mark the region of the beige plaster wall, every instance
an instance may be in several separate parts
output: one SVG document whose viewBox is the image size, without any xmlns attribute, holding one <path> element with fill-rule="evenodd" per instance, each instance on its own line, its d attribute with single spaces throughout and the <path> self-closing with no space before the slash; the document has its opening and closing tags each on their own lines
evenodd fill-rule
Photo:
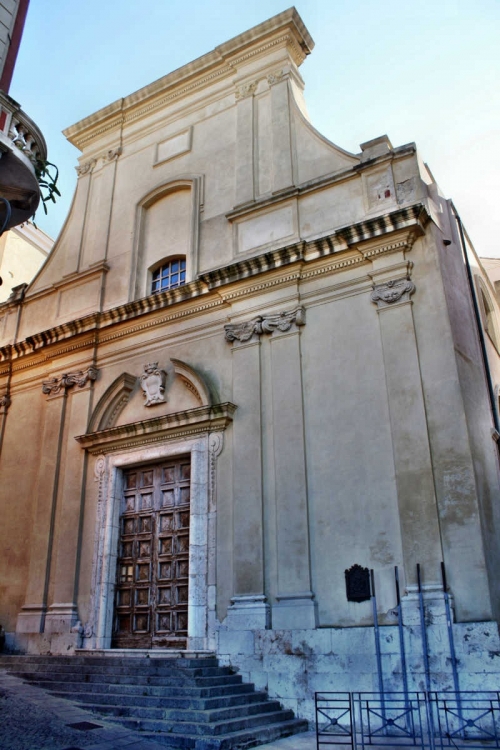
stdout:
<svg viewBox="0 0 500 750">
<path fill-rule="evenodd" d="M 495 548 L 499 484 L 475 337 L 460 259 L 441 240 L 451 232 L 437 191 L 411 144 L 394 149 L 386 135 L 362 145 L 356 157 L 333 145 L 314 130 L 303 113 L 296 26 L 284 42 L 273 25 L 241 43 L 240 57 L 193 63 L 187 83 L 171 75 L 67 130 L 82 151 L 75 201 L 56 247 L 28 290 L 25 301 L 1 305 L 0 397 L 9 396 L 2 406 L 1 501 L 7 515 L 0 546 L 8 593 L 0 611 L 0 622 L 12 632 L 22 606 L 18 630 L 34 634 L 46 615 L 50 633 L 68 637 L 53 648 L 74 647 L 78 635 L 68 635 L 77 618 L 85 626 L 95 610 L 97 516 L 106 500 L 96 469 L 99 445 L 88 454 L 76 438 L 86 435 L 98 404 L 125 372 L 136 381 L 118 404 L 110 428 L 130 426 L 130 435 L 146 421 L 196 409 L 197 399 L 174 375 L 173 359 L 184 361 L 205 382 L 214 404 L 233 402 L 238 409 L 225 427 L 220 455 L 210 454 L 210 499 L 217 540 L 210 593 L 217 605 L 215 627 L 227 628 L 240 603 L 254 598 L 263 629 L 269 605 L 276 630 L 369 625 L 373 622 L 370 602 L 351 603 L 346 600 L 344 571 L 355 563 L 374 569 L 381 624 L 394 624 L 394 565 L 399 566 L 409 608 L 416 602 L 416 562 L 422 565 L 426 596 L 443 604 L 439 563 L 444 559 L 459 620 L 490 619 L 499 563 Z M 145 298 L 149 267 L 174 252 L 188 255 L 192 285 L 175 294 Z M 147 408 L 138 382 L 146 364 L 154 362 L 166 373 L 165 403 Z M 108 458 L 137 446 L 123 429 L 119 446 L 101 448 Z M 255 324 L 253 333 L 226 341 L 223 327 Z M 51 391 L 63 378 L 72 375 L 71 385 Z M 171 440 L 172 432 L 150 441 Z"/>
</svg>

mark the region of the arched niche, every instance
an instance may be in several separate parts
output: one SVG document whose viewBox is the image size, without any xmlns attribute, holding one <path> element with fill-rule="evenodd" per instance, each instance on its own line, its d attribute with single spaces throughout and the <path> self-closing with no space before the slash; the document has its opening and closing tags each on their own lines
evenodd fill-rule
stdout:
<svg viewBox="0 0 500 750">
<path fill-rule="evenodd" d="M 203 178 L 199 175 L 182 175 L 158 186 L 148 193 L 139 203 L 137 207 L 135 236 L 130 288 L 130 300 L 148 296 L 151 292 L 151 269 L 155 268 L 164 260 L 174 257 L 186 257 L 186 282 L 195 279 L 198 272 L 199 216 L 203 200 Z"/>
</svg>

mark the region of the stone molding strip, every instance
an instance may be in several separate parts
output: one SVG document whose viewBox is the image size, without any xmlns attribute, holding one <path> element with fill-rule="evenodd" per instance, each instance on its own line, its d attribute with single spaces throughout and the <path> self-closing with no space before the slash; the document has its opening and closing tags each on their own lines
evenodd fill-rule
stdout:
<svg viewBox="0 0 500 750">
<path fill-rule="evenodd" d="M 229 401 L 211 406 L 203 406 L 150 419 L 130 424 L 122 425 L 75 437 L 83 448 L 93 454 L 102 454 L 122 448 L 179 438 L 224 430 L 232 421 L 236 406 Z"/>
<path fill-rule="evenodd" d="M 82 389 L 88 382 L 96 380 L 98 372 L 96 368 L 91 366 L 87 370 L 67 373 L 65 373 L 60 377 L 54 377 L 42 382 L 42 392 L 47 395 L 58 395 L 61 391 L 65 391 L 75 385 Z"/>
<path fill-rule="evenodd" d="M 389 234 L 396 230 L 407 228 L 410 234 L 422 233 L 429 216 L 423 204 L 415 205 L 332 232 L 329 236 L 308 242 L 301 242 L 220 268 L 200 275 L 198 279 L 176 289 L 158 293 L 122 305 L 102 313 L 97 312 L 32 335 L 14 345 L 7 345 L 0 348 L 0 363 L 31 354 L 51 344 L 57 343 L 87 332 L 104 329 L 118 323 L 131 320 L 151 312 L 167 308 L 181 302 L 201 297 L 211 291 L 241 280 L 300 261 L 307 263 L 307 256 L 312 256 L 311 260 L 339 253 L 352 245 Z M 377 254 L 398 249 L 388 243 L 376 250 Z"/>
<path fill-rule="evenodd" d="M 259 336 L 264 333 L 272 333 L 275 331 L 287 332 L 291 328 L 294 323 L 298 327 L 305 325 L 305 310 L 302 306 L 293 310 L 264 316 L 258 316 L 249 321 L 236 324 L 228 324 L 224 326 L 225 333 L 225 337 L 228 342 L 238 341 L 243 342 L 249 341 L 253 335 Z"/>
</svg>

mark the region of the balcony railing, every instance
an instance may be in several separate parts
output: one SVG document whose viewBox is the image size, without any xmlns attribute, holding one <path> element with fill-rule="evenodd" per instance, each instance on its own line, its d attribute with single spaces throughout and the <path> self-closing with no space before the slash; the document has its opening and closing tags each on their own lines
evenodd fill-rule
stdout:
<svg viewBox="0 0 500 750">
<path fill-rule="evenodd" d="M 22 223 L 31 217 L 37 209 L 40 198 L 40 191 L 36 171 L 39 165 L 45 163 L 47 156 L 47 149 L 42 133 L 36 125 L 22 110 L 19 104 L 9 96 L 0 91 L 0 198 L 4 199 L 0 206 L 0 229 L 4 230 Z M 10 206 L 10 218 L 7 217 Z"/>
</svg>

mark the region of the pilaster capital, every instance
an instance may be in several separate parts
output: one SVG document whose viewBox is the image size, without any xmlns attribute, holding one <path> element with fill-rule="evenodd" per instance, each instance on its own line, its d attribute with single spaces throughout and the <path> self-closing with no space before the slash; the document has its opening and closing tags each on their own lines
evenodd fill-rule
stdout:
<svg viewBox="0 0 500 750">
<path fill-rule="evenodd" d="M 77 173 L 78 177 L 81 177 L 92 172 L 97 163 L 97 161 L 95 158 L 80 164 L 75 168 Z"/>
<path fill-rule="evenodd" d="M 299 327 L 305 325 L 305 311 L 304 307 L 300 306 L 292 310 L 266 315 L 258 316 L 249 321 L 236 324 L 228 324 L 224 326 L 225 332 L 225 337 L 228 342 L 238 341 L 243 343 L 249 341 L 254 335 L 258 337 L 263 333 L 284 332 L 289 331 L 293 325 Z"/>
<path fill-rule="evenodd" d="M 258 85 L 258 81 L 252 81 L 241 85 L 236 89 L 235 94 L 236 101 L 249 97 L 253 96 L 257 89 Z"/>
<path fill-rule="evenodd" d="M 71 387 L 76 386 L 82 389 L 88 382 L 95 381 L 99 370 L 92 366 L 84 370 L 66 373 L 59 377 L 54 377 L 42 382 L 42 392 L 47 395 L 52 396 L 58 395 L 65 392 Z"/>
<path fill-rule="evenodd" d="M 376 304 L 379 309 L 392 305 L 399 302 L 408 302 L 415 289 L 414 283 L 408 278 L 400 278 L 386 281 L 383 283 L 375 285 L 371 294 L 371 301 Z"/>
</svg>

